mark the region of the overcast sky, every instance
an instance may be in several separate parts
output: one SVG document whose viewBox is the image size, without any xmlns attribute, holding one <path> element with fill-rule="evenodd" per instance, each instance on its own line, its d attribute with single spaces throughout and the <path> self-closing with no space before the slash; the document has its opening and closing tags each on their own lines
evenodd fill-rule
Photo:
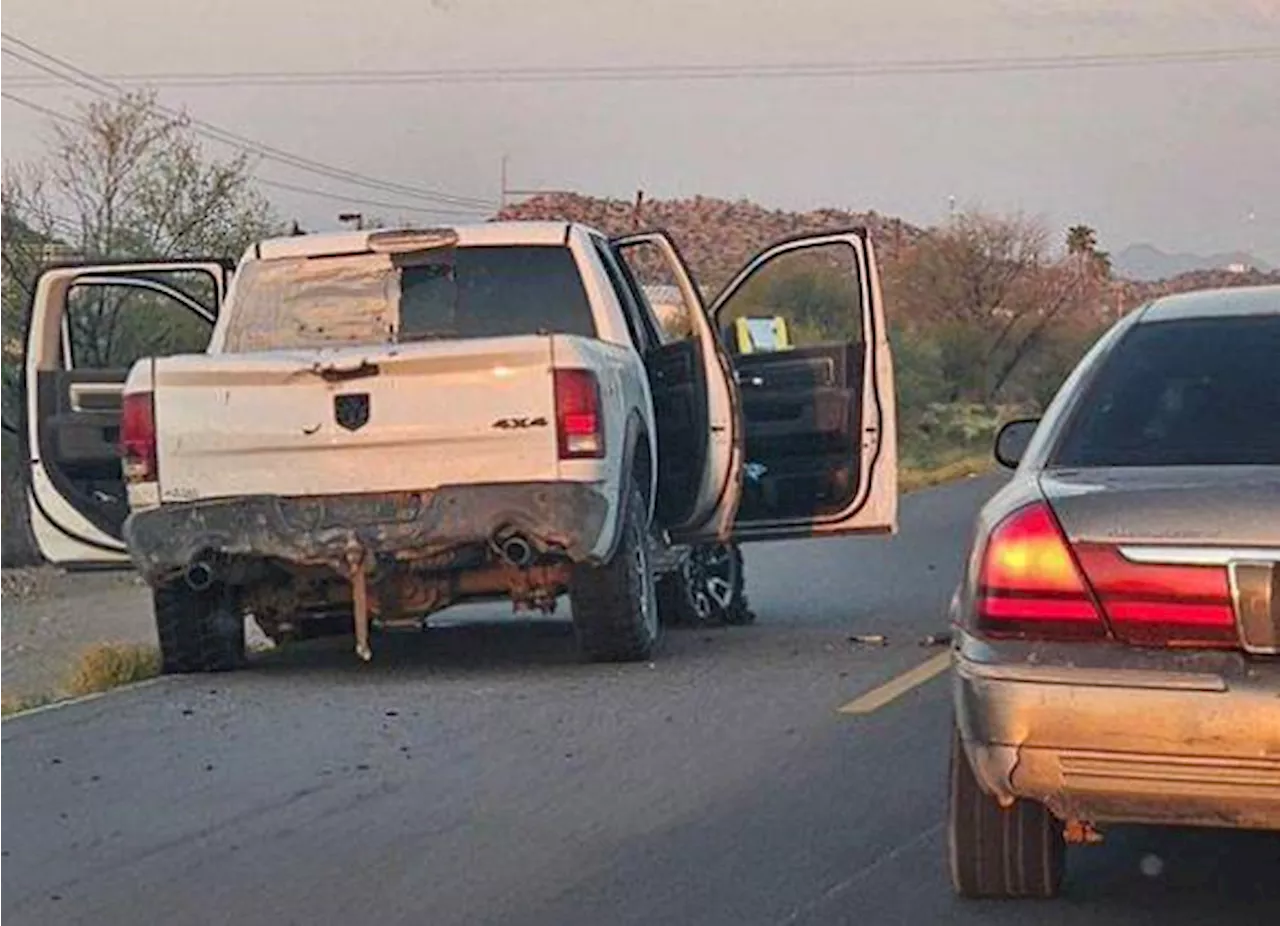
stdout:
<svg viewBox="0 0 1280 926">
<path fill-rule="evenodd" d="M 1056 225 L 1088 222 L 1112 251 L 1135 242 L 1204 253 L 1239 248 L 1280 264 L 1280 58 L 1249 61 L 1038 71 L 726 80 L 425 83 L 402 86 L 164 87 L 161 98 L 207 121 L 289 151 L 389 180 L 497 200 L 502 154 L 508 154 L 511 186 L 568 188 L 599 195 L 745 197 L 782 209 L 833 206 L 876 210 L 928 225 L 945 217 L 949 196 L 960 204 L 1041 214 Z M 96 74 L 610 66 L 832 63 L 1166 52 L 1280 45 L 1280 0 L 606 0 L 5 0 L 4 31 Z M 5 100 L 2 149 L 6 159 L 38 157 L 44 118 Z M 86 94 L 58 86 L 19 86 L 8 79 L 35 72 L 5 56 L 5 90 L 67 113 Z M 342 203 L 271 189 L 279 210 L 313 227 L 331 227 Z M 258 174 L 278 181 L 386 201 L 399 199 L 264 161 Z M 398 219 L 390 208 L 364 210 Z"/>
</svg>

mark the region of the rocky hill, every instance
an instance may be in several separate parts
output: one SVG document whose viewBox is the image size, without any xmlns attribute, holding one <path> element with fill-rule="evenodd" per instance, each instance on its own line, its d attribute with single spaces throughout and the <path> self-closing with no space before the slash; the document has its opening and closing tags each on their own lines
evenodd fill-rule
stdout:
<svg viewBox="0 0 1280 926">
<path fill-rule="evenodd" d="M 550 193 L 510 205 L 497 216 L 503 219 L 579 221 L 614 235 L 649 228 L 662 228 L 670 232 L 700 281 L 709 289 L 716 289 L 751 256 L 778 239 L 807 232 L 862 226 L 870 229 L 882 264 L 888 267 L 929 231 L 874 211 L 858 212 L 830 209 L 796 212 L 771 210 L 746 200 L 731 201 L 699 196 L 684 200 L 643 200 L 638 208 L 633 201 L 592 197 L 573 193 Z M 1096 318 L 1080 319 L 1091 325 L 1161 295 L 1204 288 L 1280 283 L 1280 271 L 1251 269 L 1241 273 L 1223 269 L 1201 269 L 1158 280 L 1113 278 Z"/>
<path fill-rule="evenodd" d="M 855 212 L 833 209 L 796 212 L 769 209 L 745 200 L 732 201 L 703 197 L 679 200 L 647 200 L 637 207 L 634 202 L 617 199 L 604 199 L 569 193 L 540 195 L 507 207 L 498 217 L 504 219 L 579 221 L 613 235 L 649 228 L 663 228 L 671 234 L 702 284 L 715 289 L 756 253 L 780 238 L 811 232 L 862 226 L 869 229 L 882 260 L 891 261 L 925 232 L 901 219 L 884 216 L 873 211 Z"/>
<path fill-rule="evenodd" d="M 1263 285 L 1280 285 L 1280 271 L 1254 269 L 1238 272 L 1222 269 L 1189 271 L 1167 279 L 1152 281 L 1116 280 L 1115 285 L 1123 295 L 1123 304 L 1127 307 L 1134 307 L 1152 299 L 1171 294 L 1207 289 Z"/>
</svg>

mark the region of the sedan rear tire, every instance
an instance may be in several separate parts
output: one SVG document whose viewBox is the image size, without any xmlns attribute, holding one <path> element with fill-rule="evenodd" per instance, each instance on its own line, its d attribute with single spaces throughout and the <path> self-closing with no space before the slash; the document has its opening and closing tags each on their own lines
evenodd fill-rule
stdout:
<svg viewBox="0 0 1280 926">
<path fill-rule="evenodd" d="M 1033 801 L 1019 799 L 1006 808 L 980 788 L 957 732 L 953 737 L 950 771 L 950 787 L 948 817 L 948 843 L 951 878 L 955 892 L 964 898 L 1051 898 L 1058 895 L 1065 870 L 1065 846 L 1062 823 L 1044 806 Z"/>
</svg>

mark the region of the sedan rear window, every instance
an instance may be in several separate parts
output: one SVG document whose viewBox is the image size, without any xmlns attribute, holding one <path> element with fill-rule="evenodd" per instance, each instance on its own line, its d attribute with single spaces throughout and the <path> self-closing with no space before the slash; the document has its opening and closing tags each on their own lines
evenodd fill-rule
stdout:
<svg viewBox="0 0 1280 926">
<path fill-rule="evenodd" d="M 564 246 L 477 246 L 441 249 L 407 257 L 373 253 L 250 261 L 238 274 L 228 312 L 225 350 L 232 352 L 333 347 L 538 334 L 568 334 L 592 337 L 596 333 L 591 307 L 571 251 Z"/>
<path fill-rule="evenodd" d="M 1157 322 L 1137 325 L 1121 339 L 1089 385 L 1050 465 L 1061 467 L 1244 465 L 1280 465 L 1280 314 Z"/>
</svg>

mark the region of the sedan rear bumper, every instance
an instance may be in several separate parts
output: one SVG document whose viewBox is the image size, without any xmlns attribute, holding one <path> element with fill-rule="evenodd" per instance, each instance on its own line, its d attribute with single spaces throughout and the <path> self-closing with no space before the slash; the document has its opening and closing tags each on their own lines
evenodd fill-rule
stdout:
<svg viewBox="0 0 1280 926">
<path fill-rule="evenodd" d="M 1025 798 L 1042 802 L 1061 818 L 1099 823 L 1124 822 L 1280 829 L 1280 664 L 1254 665 L 1226 656 L 1221 666 L 1235 665 L 1238 671 L 1170 671 L 1149 667 L 1117 667 L 992 660 L 995 649 L 971 640 L 955 654 L 954 690 L 957 720 L 969 760 L 983 789 L 1002 799 Z"/>
</svg>

